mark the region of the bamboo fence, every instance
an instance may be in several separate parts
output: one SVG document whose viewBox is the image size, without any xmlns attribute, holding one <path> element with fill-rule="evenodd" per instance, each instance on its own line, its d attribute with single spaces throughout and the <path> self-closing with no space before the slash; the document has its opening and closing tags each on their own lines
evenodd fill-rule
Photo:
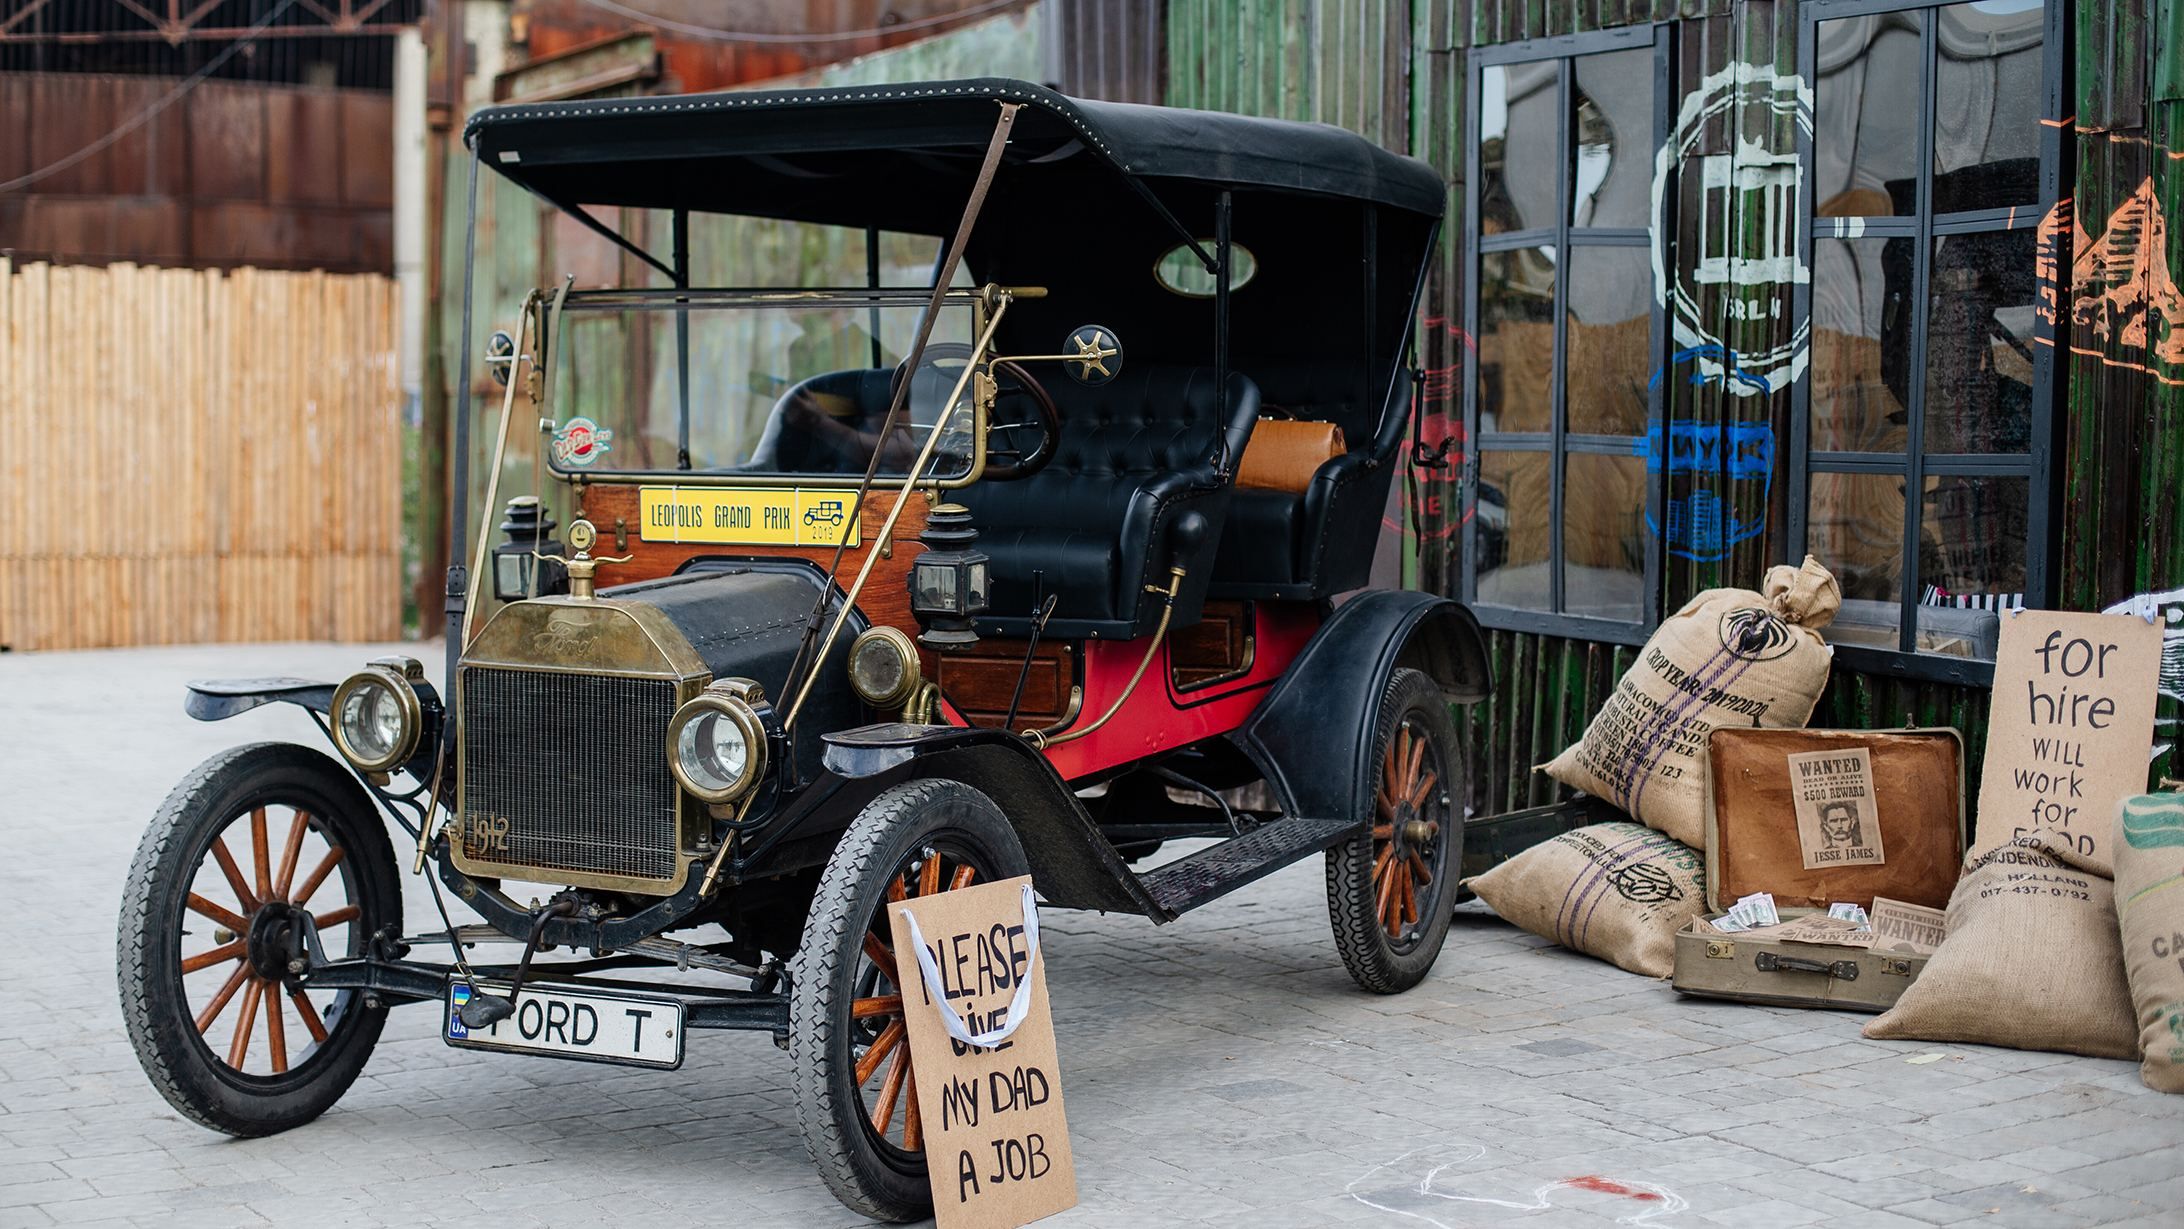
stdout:
<svg viewBox="0 0 2184 1229">
<path fill-rule="evenodd" d="M 27 650 L 224 641 L 395 639 L 402 633 L 402 499 L 395 284 L 376 275 L 25 265 L 0 260 L 0 649 Z"/>
</svg>

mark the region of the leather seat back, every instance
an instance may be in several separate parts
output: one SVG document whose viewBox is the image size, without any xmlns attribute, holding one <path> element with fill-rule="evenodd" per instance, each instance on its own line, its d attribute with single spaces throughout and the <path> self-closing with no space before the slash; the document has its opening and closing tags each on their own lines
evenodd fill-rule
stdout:
<svg viewBox="0 0 2184 1229">
<path fill-rule="evenodd" d="M 1144 601 L 1143 586 L 1166 582 L 1168 532 L 1183 510 L 1197 510 L 1207 517 L 1209 533 L 1194 559 L 1181 561 L 1188 571 L 1177 620 L 1193 622 L 1210 566 L 1232 474 L 1258 415 L 1257 387 L 1232 372 L 1225 397 L 1219 394 L 1212 368 L 1135 364 L 1104 385 L 1088 387 L 1062 377 L 1043 381 L 1059 407 L 1064 424 L 1053 460 L 1027 480 L 979 483 L 960 494 L 971 509 L 992 562 L 994 624 L 1019 625 L 1036 600 L 1035 587 L 1060 596 L 1053 629 L 1063 634 L 1139 635 L 1157 615 L 1157 604 Z M 1060 549 L 1067 539 L 1080 544 L 1111 543 L 1099 575 L 1088 575 L 1087 560 L 1040 559 L 1041 549 Z M 1013 417 L 1005 401 L 1000 418 Z"/>
</svg>

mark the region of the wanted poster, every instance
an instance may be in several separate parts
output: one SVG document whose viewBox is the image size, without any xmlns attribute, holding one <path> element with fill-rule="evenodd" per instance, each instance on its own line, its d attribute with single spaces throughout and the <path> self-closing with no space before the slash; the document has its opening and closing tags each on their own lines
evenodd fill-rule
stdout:
<svg viewBox="0 0 2184 1229">
<path fill-rule="evenodd" d="M 1870 923 L 1874 938 L 1872 951 L 1920 956 L 1931 956 L 1947 934 L 1945 911 L 1877 896 L 1870 912 Z"/>
<path fill-rule="evenodd" d="M 1804 869 L 1884 864 L 1886 859 L 1878 817 L 1870 751 L 1865 746 L 1786 755 Z"/>
</svg>

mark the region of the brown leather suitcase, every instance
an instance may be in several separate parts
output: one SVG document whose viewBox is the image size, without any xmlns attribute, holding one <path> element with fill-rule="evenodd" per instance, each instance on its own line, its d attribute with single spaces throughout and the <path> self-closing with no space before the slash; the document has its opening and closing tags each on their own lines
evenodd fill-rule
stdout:
<svg viewBox="0 0 2184 1229">
<path fill-rule="evenodd" d="M 1870 910 L 1876 896 L 1942 909 L 1958 877 L 1967 836 L 1962 742 L 1957 730 L 1946 728 L 1877 731 L 1723 728 L 1711 732 L 1706 785 L 1706 881 L 1710 924 L 1732 903 L 1752 893 L 1770 893 L 1784 922 L 1844 902 Z M 1893 1005 L 1928 962 L 1923 955 L 1719 933 L 1695 921 L 1676 936 L 1672 984 L 1683 994 L 1764 1004 L 1879 1012 Z M 1860 756 L 1867 766 L 1870 811 L 1862 816 L 1884 861 L 1808 867 L 1807 845 L 1797 822 L 1792 756 L 1829 764 Z"/>
<path fill-rule="evenodd" d="M 1943 909 L 1959 875 L 1967 837 L 1963 744 L 1953 727 L 1882 731 L 1722 727 L 1710 734 L 1706 787 L 1705 860 L 1709 909 L 1721 911 L 1749 893 L 1771 892 L 1779 910 L 1826 907 L 1843 901 L 1869 908 L 1875 895 Z M 1878 813 L 1869 818 L 1884 862 L 1808 868 L 1793 801 L 1790 756 L 1836 756 L 1846 753 L 1868 756 Z"/>
</svg>

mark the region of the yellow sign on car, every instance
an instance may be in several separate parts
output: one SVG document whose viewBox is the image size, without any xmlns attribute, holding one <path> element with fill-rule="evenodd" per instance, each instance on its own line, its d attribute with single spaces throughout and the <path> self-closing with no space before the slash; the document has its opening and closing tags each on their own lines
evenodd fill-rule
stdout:
<svg viewBox="0 0 2184 1229">
<path fill-rule="evenodd" d="M 859 509 L 854 505 L 854 491 L 789 488 L 703 488 L 645 487 L 641 489 L 641 539 L 649 542 L 826 547 L 859 545 Z"/>
</svg>

